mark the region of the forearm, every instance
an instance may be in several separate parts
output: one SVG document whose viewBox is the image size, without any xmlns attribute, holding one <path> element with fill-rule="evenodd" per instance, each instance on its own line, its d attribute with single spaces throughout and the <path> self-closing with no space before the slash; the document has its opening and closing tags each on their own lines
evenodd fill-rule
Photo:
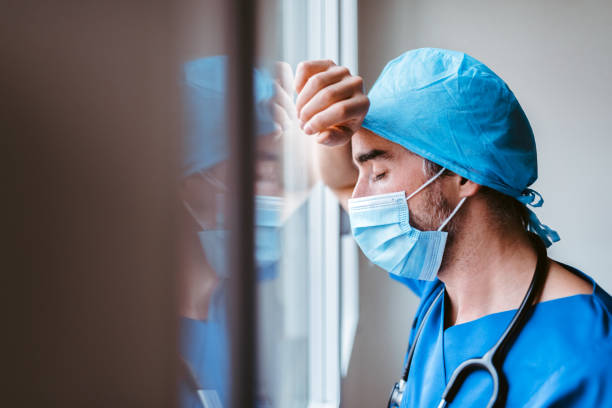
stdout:
<svg viewBox="0 0 612 408">
<path fill-rule="evenodd" d="M 351 141 L 339 146 L 326 146 L 321 144 L 317 144 L 315 149 L 316 167 L 320 178 L 327 186 L 333 190 L 345 189 L 354 187 L 357 181 L 358 171 L 352 160 L 351 149 Z"/>
</svg>

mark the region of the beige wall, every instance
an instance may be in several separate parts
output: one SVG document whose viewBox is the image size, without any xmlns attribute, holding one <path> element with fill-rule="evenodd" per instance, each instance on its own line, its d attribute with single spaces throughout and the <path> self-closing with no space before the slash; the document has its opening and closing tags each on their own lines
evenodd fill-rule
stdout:
<svg viewBox="0 0 612 408">
<path fill-rule="evenodd" d="M 612 145 L 609 135 L 612 125 L 611 104 L 612 86 L 612 31 L 611 27 L 612 3 L 607 1 L 459 1 L 359 0 L 359 67 L 369 89 L 386 62 L 407 50 L 426 46 L 448 48 L 467 52 L 488 65 L 510 85 L 529 117 L 536 136 L 540 176 L 534 187 L 545 197 L 545 205 L 537 212 L 543 222 L 558 230 L 562 238 L 550 251 L 552 257 L 572 264 L 594 277 L 605 289 L 612 290 L 612 260 L 608 255 L 612 242 L 610 237 L 612 200 L 609 157 Z M 400 374 L 415 298 L 408 290 L 389 280 L 382 271 L 372 268 L 366 261 L 361 268 L 361 318 L 348 377 L 344 384 L 343 407 L 380 406 L 386 402 L 389 388 Z M 392 321 L 393 311 L 398 317 Z"/>
</svg>

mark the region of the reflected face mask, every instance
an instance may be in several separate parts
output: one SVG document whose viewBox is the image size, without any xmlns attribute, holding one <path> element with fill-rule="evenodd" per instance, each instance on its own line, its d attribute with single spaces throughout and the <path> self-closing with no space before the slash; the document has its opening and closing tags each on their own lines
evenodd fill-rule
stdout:
<svg viewBox="0 0 612 408">
<path fill-rule="evenodd" d="M 227 248 L 229 241 L 229 231 L 224 229 L 214 229 L 210 230 L 206 230 L 198 231 L 198 235 L 200 242 L 205 254 L 206 260 L 215 272 L 219 278 L 226 278 L 229 276 L 228 271 Z"/>
<path fill-rule="evenodd" d="M 278 274 L 278 265 L 281 255 L 281 224 L 282 198 L 269 196 L 255 196 L 255 258 L 258 281 L 274 279 Z M 229 230 L 224 228 L 220 223 L 213 229 L 204 229 L 198 232 L 198 236 L 206 257 L 206 260 L 220 278 L 228 278 L 228 260 Z M 192 211 L 187 203 L 184 204 L 191 214 Z"/>
<path fill-rule="evenodd" d="M 406 198 L 404 191 L 399 192 L 349 199 L 348 203 L 351 228 L 356 241 L 368 259 L 375 264 L 389 272 L 399 277 L 431 281 L 435 279 L 441 264 L 448 233 L 442 230 L 457 212 L 464 202 L 465 198 L 461 200 L 452 212 L 436 231 L 421 231 L 411 226 L 409 222 L 409 213 L 407 201 L 434 181 L 444 172 L 444 168 Z"/>
<path fill-rule="evenodd" d="M 281 217 L 283 206 L 283 198 L 271 196 L 259 195 L 255 197 L 255 258 L 257 269 L 258 281 L 275 279 L 278 275 L 279 263 L 281 256 Z"/>
<path fill-rule="evenodd" d="M 201 172 L 200 175 L 210 186 L 215 192 L 213 196 L 215 201 L 215 211 L 214 220 L 206 222 L 191 205 L 187 201 L 183 201 L 184 206 L 201 229 L 197 234 L 205 255 L 207 261 L 219 278 L 228 278 L 227 251 L 229 232 L 224 226 L 224 215 L 222 209 L 225 209 L 225 198 L 227 194 L 227 190 L 224 183 L 220 180 L 206 172 Z"/>
</svg>

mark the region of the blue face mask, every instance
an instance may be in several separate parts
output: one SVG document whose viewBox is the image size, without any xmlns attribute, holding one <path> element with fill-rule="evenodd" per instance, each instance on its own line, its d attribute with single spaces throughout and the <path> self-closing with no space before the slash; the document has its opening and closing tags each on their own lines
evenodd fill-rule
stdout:
<svg viewBox="0 0 612 408">
<path fill-rule="evenodd" d="M 281 254 L 281 222 L 282 198 L 269 196 L 256 196 L 255 201 L 255 257 L 258 281 L 274 279 L 278 274 L 278 264 Z M 229 240 L 229 230 L 223 228 L 222 223 L 218 223 L 214 229 L 205 229 L 197 233 L 207 261 L 220 278 L 228 278 L 227 251 Z M 194 214 L 186 202 L 185 204 L 189 212 Z"/>
<path fill-rule="evenodd" d="M 200 231 L 197 233 L 207 261 L 219 278 L 229 278 L 228 271 L 227 249 L 229 241 L 229 230 L 223 229 L 211 229 Z"/>
<path fill-rule="evenodd" d="M 222 211 L 217 210 L 214 221 L 205 222 L 201 220 L 197 213 L 187 201 L 183 201 L 184 206 L 201 228 L 197 233 L 207 261 L 219 278 L 228 278 L 227 252 L 229 232 L 224 226 L 224 215 Z M 215 198 L 216 209 L 220 209 L 224 208 L 224 203 L 227 190 L 223 182 L 205 172 L 199 173 L 216 192 L 214 196 Z"/>
<path fill-rule="evenodd" d="M 271 280 L 278 276 L 279 263 L 281 256 L 281 216 L 283 205 L 283 199 L 280 197 L 258 195 L 255 198 L 255 256 L 258 277 L 258 281 Z"/>
<path fill-rule="evenodd" d="M 431 281 L 436 277 L 441 263 L 448 232 L 441 231 L 457 212 L 464 202 L 465 198 L 460 201 L 453 211 L 436 231 L 421 231 L 411 226 L 409 222 L 409 213 L 407 201 L 434 181 L 444 172 L 444 167 L 442 170 L 407 197 L 401 192 L 363 197 L 349 200 L 348 204 L 352 232 L 358 244 L 368 259 L 378 266 L 399 277 Z"/>
</svg>

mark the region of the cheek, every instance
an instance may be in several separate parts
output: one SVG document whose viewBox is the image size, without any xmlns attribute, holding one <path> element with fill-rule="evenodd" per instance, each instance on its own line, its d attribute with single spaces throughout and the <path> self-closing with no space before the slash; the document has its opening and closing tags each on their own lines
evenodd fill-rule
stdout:
<svg viewBox="0 0 612 408">
<path fill-rule="evenodd" d="M 408 202 L 410 214 L 410 224 L 415 227 L 421 230 L 436 230 L 441 224 L 450 214 L 453 210 L 444 196 L 439 186 L 434 183 L 431 189 L 424 190 Z"/>
<path fill-rule="evenodd" d="M 407 196 L 408 195 L 417 189 L 421 184 L 421 180 L 417 177 L 420 174 L 414 174 L 414 172 L 398 169 L 399 170 L 394 172 L 393 183 L 400 189 L 406 191 Z"/>
<path fill-rule="evenodd" d="M 394 192 L 405 191 L 405 187 L 401 180 L 395 174 L 391 173 L 386 175 L 383 179 L 377 182 L 372 183 L 373 190 L 378 194 L 392 193 Z"/>
</svg>

